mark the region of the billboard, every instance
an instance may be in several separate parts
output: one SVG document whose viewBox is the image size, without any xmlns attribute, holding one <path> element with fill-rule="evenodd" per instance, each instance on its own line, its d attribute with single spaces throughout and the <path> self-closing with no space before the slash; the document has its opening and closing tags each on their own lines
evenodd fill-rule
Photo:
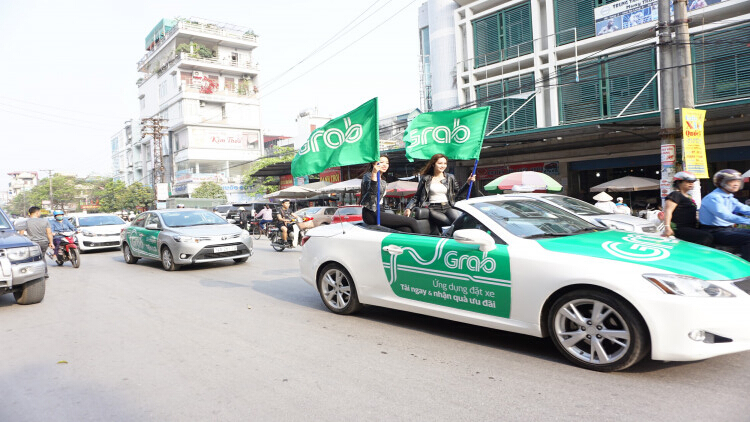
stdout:
<svg viewBox="0 0 750 422">
<path fill-rule="evenodd" d="M 658 21 L 658 0 L 622 0 L 599 7 L 594 9 L 595 25 L 595 32 L 596 36 L 605 35 L 623 29 L 625 29 L 644 24 Z M 727 0 L 688 0 L 688 11 L 698 10 L 711 5 L 720 3 Z M 673 8 L 671 8 L 671 13 L 673 16 Z"/>
</svg>

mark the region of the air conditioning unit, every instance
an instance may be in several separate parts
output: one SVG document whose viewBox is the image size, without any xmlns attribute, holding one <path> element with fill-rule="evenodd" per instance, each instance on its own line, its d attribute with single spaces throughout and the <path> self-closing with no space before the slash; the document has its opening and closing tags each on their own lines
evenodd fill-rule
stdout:
<svg viewBox="0 0 750 422">
<path fill-rule="evenodd" d="M 199 101 L 199 106 L 201 107 L 205 107 L 206 104 L 205 101 Z"/>
<path fill-rule="evenodd" d="M 200 71 L 193 71 L 193 78 L 201 78 L 203 77 L 203 73 Z"/>
</svg>

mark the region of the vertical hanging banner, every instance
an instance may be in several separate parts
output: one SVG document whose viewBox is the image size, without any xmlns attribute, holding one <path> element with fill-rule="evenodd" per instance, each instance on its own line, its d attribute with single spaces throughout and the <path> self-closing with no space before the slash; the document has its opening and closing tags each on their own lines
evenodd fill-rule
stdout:
<svg viewBox="0 0 750 422">
<path fill-rule="evenodd" d="M 406 158 L 410 161 L 417 159 L 430 159 L 435 153 L 441 153 L 450 159 L 459 160 L 478 160 L 484 137 L 490 107 L 479 107 L 479 108 L 422 113 L 410 122 L 404 136 Z"/>
<path fill-rule="evenodd" d="M 691 172 L 698 178 L 709 178 L 704 138 L 704 124 L 706 111 L 702 110 L 682 108 L 681 111 L 682 121 L 683 137 L 682 141 L 684 160 L 684 170 Z"/>
<path fill-rule="evenodd" d="M 291 164 L 292 175 L 296 177 L 319 173 L 331 167 L 343 166 L 378 161 L 379 157 L 379 133 L 378 102 L 376 97 L 349 112 L 332 120 L 323 126 L 313 131 L 305 143 L 300 147 Z"/>
</svg>

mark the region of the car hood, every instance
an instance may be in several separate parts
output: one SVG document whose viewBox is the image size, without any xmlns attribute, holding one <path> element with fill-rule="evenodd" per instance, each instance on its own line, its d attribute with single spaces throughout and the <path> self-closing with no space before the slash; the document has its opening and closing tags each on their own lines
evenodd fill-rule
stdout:
<svg viewBox="0 0 750 422">
<path fill-rule="evenodd" d="M 12 230 L 2 230 L 0 233 L 0 248 L 5 249 L 5 248 L 22 247 L 34 245 L 29 239 L 24 236 L 19 235 L 18 233 Z"/>
<path fill-rule="evenodd" d="M 643 218 L 622 214 L 607 214 L 605 215 L 582 215 L 582 217 L 588 220 L 594 219 L 598 221 L 601 220 L 609 220 L 629 224 L 635 226 L 654 226 L 653 222 L 647 220 Z"/>
<path fill-rule="evenodd" d="M 675 239 L 613 230 L 604 231 L 554 238 L 538 239 L 538 243 L 545 249 L 551 251 L 633 263 L 649 266 L 657 270 L 664 270 L 679 274 L 687 275 L 706 280 L 732 280 L 750 276 L 750 263 L 734 255 L 711 248 Z M 614 266 L 610 268 L 603 268 L 603 271 L 617 271 Z"/>
<path fill-rule="evenodd" d="M 205 225 L 185 227 L 179 227 L 169 228 L 169 231 L 183 235 L 194 237 L 207 236 L 236 235 L 242 233 L 242 229 L 241 229 L 231 224 L 223 224 L 221 225 Z"/>
<path fill-rule="evenodd" d="M 79 228 L 82 231 L 88 231 L 97 234 L 119 234 L 122 229 L 127 226 L 124 224 L 114 224 L 112 225 L 90 226 L 83 226 Z"/>
</svg>

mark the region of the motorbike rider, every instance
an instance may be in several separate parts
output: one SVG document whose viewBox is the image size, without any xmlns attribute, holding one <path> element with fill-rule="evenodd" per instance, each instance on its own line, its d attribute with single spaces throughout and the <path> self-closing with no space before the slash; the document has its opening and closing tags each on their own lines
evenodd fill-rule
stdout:
<svg viewBox="0 0 750 422">
<path fill-rule="evenodd" d="M 70 231 L 75 232 L 76 230 L 74 226 L 64 217 L 64 212 L 60 210 L 53 211 L 54 221 L 50 225 L 53 235 L 54 251 L 55 255 L 59 255 L 59 246 L 61 242 L 63 237 L 62 232 Z"/>
<path fill-rule="evenodd" d="M 670 193 L 665 199 L 664 220 L 665 228 L 663 236 L 675 236 L 676 238 L 699 244 L 706 246 L 713 246 L 713 238 L 709 232 L 698 229 L 697 212 L 697 206 L 690 194 L 694 187 L 694 183 L 698 180 L 694 174 L 686 171 L 680 171 L 673 176 L 673 186 L 676 190 Z"/>
<path fill-rule="evenodd" d="M 724 169 L 715 173 L 713 179 L 716 189 L 704 197 L 699 212 L 699 218 L 701 229 L 706 230 L 712 234 L 716 245 L 722 245 L 735 246 L 741 248 L 741 257 L 750 262 L 750 229 L 735 228 L 735 224 L 750 224 L 750 206 L 742 204 L 734 197 L 734 193 L 742 189 L 743 183 L 741 172 L 731 169 Z"/>
<path fill-rule="evenodd" d="M 268 205 L 264 205 L 264 208 L 255 215 L 255 219 L 259 220 L 259 227 L 264 230 L 267 224 L 272 222 L 272 211 Z"/>
<path fill-rule="evenodd" d="M 283 243 L 287 243 L 288 232 L 293 229 L 293 225 L 297 216 L 292 212 L 290 208 L 290 204 L 291 204 L 289 199 L 284 199 L 282 202 L 282 206 L 279 210 L 277 217 L 278 221 L 276 226 L 281 230 L 282 236 Z"/>
</svg>

